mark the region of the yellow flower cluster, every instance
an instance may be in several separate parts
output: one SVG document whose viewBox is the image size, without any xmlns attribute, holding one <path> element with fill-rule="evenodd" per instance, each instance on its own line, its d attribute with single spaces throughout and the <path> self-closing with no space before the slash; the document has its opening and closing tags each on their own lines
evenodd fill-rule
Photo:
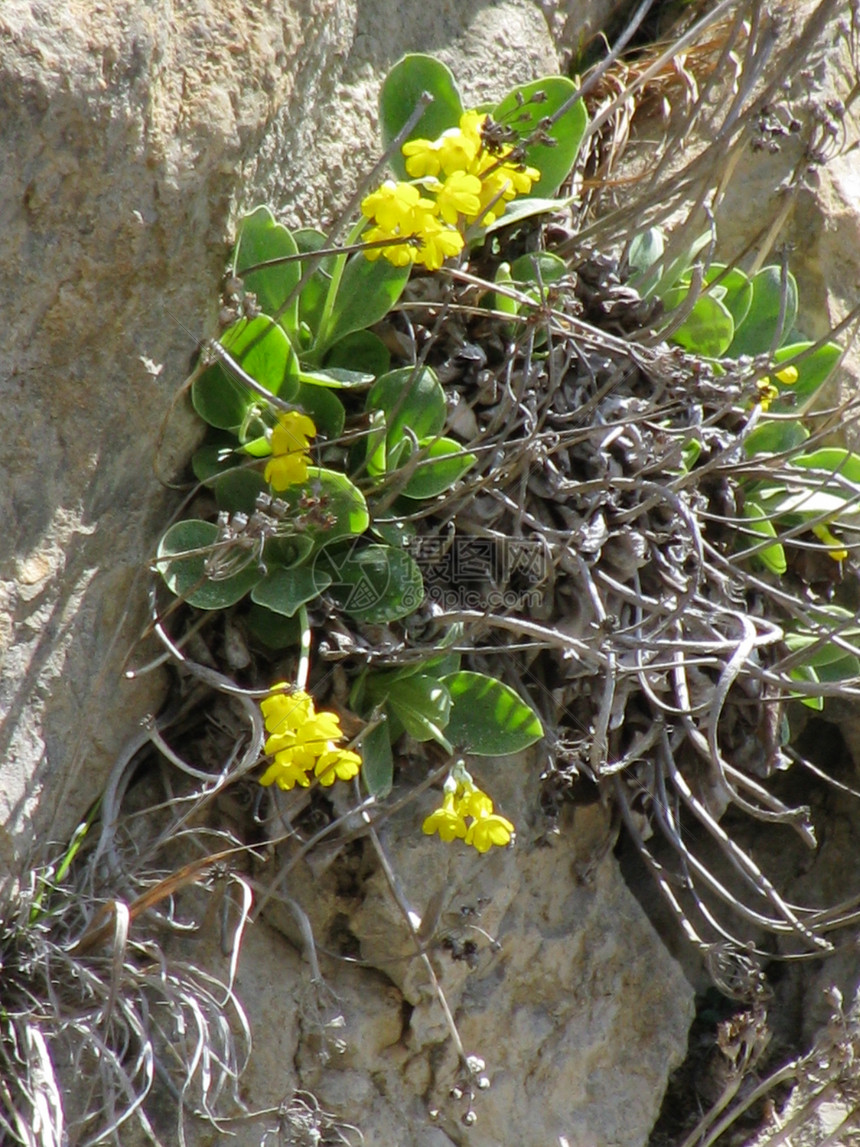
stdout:
<svg viewBox="0 0 860 1147">
<path fill-rule="evenodd" d="M 316 436 L 316 427 L 311 418 L 301 413 L 292 411 L 279 414 L 277 423 L 272 432 L 272 455 L 265 468 L 264 478 L 275 491 L 282 491 L 293 485 L 300 484 L 307 480 L 309 456 L 309 439 Z"/>
<path fill-rule="evenodd" d="M 779 397 L 779 390 L 771 381 L 769 375 L 757 381 L 758 397 L 758 402 L 764 412 L 768 410 L 772 402 Z M 790 366 L 775 372 L 775 378 L 785 386 L 791 386 L 798 381 L 798 372 L 795 367 Z"/>
<path fill-rule="evenodd" d="M 291 690 L 286 683 L 276 683 L 269 696 L 260 704 L 268 734 L 264 751 L 275 758 L 260 780 L 264 787 L 276 783 L 281 789 L 290 790 L 297 784 L 309 788 L 313 773 L 322 785 L 329 786 L 337 779 L 347 780 L 357 775 L 362 762 L 359 754 L 335 744 L 343 738 L 339 717 L 333 712 L 316 712 L 312 698 L 302 690 Z"/>
<path fill-rule="evenodd" d="M 437 832 L 443 841 L 450 842 L 456 839 L 461 839 L 481 853 L 487 852 L 493 845 L 504 846 L 510 843 L 514 834 L 514 824 L 493 811 L 493 803 L 490 797 L 475 786 L 464 770 L 457 779 L 450 778 L 446 784 L 442 806 L 427 817 L 422 826 L 424 834 L 431 835 Z"/>
<path fill-rule="evenodd" d="M 436 271 L 448 257 L 458 255 L 465 245 L 464 227 L 474 222 L 486 227 L 503 214 L 507 202 L 519 195 L 528 194 L 541 172 L 509 159 L 513 149 L 506 145 L 491 152 L 484 147 L 482 131 L 487 116 L 472 110 L 461 116 L 458 127 L 447 130 L 436 140 L 416 139 L 403 144 L 407 172 L 417 183 L 387 181 L 363 200 L 361 211 L 374 225 L 363 236 L 368 243 L 381 243 L 388 238 L 400 240 L 394 245 L 366 249 L 365 254 L 371 261 L 382 255 L 397 267 L 416 262 Z"/>
</svg>

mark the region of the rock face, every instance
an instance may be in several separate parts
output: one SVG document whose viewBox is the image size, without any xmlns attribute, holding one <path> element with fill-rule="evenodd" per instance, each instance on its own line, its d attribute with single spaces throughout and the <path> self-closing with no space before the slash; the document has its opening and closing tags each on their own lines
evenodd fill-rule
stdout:
<svg viewBox="0 0 860 1147">
<path fill-rule="evenodd" d="M 60 5 L 12 0 L 0 11 L 0 128 L 4 336 L 0 345 L 4 540 L 0 553 L 3 730 L 0 796 L 0 877 L 20 875 L 32 858 L 55 854 L 101 791 L 112 765 L 142 717 L 161 706 L 166 682 L 156 672 L 128 682 L 122 669 L 145 661 L 152 650 L 137 640 L 147 615 L 145 566 L 179 496 L 173 486 L 199 431 L 179 391 L 198 337 L 210 331 L 233 217 L 253 202 L 268 201 L 290 221 L 324 225 L 374 158 L 375 94 L 384 71 L 407 49 L 431 51 L 450 64 L 475 101 L 556 67 L 553 50 L 539 9 L 525 0 L 485 3 L 282 0 L 266 6 L 211 0 L 193 6 L 76 0 Z M 345 905 L 311 872 L 292 889 L 324 937 L 342 915 L 371 967 L 325 966 L 346 1025 L 333 1051 L 325 1024 L 310 1020 L 303 969 L 284 939 L 261 922 L 248 943 L 237 986 L 253 1020 L 256 1049 L 245 1083 L 250 1106 L 288 1104 L 296 1086 L 313 1090 L 338 1124 L 361 1124 L 368 1142 L 424 1145 L 568 1142 L 572 1147 L 645 1142 L 668 1071 L 682 1057 L 691 996 L 606 852 L 603 814 L 578 814 L 552 848 L 524 829 L 519 851 L 479 862 L 416 839 L 412 809 L 408 824 L 389 828 L 401 878 L 416 900 L 447 888 L 439 936 L 454 945 L 431 953 L 469 1051 L 486 1058 L 492 1087 L 475 1102 L 479 1122 L 468 1132 L 449 1093 L 456 1069 L 448 1035 L 418 962 L 387 963 L 405 933 L 377 867 L 368 870 L 361 894 Z M 479 935 L 477 966 L 452 958 L 469 932 L 464 921 L 499 939 L 499 950 Z M 513 784 L 501 800 L 526 825 L 524 806 Z M 239 1130 L 241 1145 L 259 1142 L 259 1127 Z M 194 959 L 217 972 L 218 959 L 200 949 Z M 294 929 L 272 907 L 268 918 L 290 935 Z"/>
</svg>

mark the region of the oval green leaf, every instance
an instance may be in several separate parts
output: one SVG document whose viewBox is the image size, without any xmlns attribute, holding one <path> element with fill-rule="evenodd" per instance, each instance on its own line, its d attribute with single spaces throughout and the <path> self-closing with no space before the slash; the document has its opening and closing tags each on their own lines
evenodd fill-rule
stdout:
<svg viewBox="0 0 860 1147">
<path fill-rule="evenodd" d="M 766 517 L 762 508 L 757 503 L 747 500 L 743 509 L 743 515 L 749 529 L 762 538 L 774 540 L 774 544 L 763 547 L 755 552 L 754 556 L 770 571 L 780 576 L 787 572 L 787 560 L 783 546 L 775 540 L 778 536 L 776 529 L 770 519 Z M 745 547 L 750 541 L 745 537 L 742 541 Z"/>
<path fill-rule="evenodd" d="M 390 353 L 381 339 L 370 330 L 358 330 L 347 335 L 332 346 L 325 358 L 324 366 L 327 371 L 344 370 L 361 373 L 373 379 L 387 372 L 390 367 Z"/>
<path fill-rule="evenodd" d="M 411 266 L 398 267 L 382 257 L 372 261 L 359 251 L 347 261 L 330 315 L 324 330 L 320 330 L 314 348 L 315 354 L 321 355 L 350 333 L 369 327 L 383 318 L 398 300 L 409 278 Z"/>
<path fill-rule="evenodd" d="M 358 748 L 362 759 L 362 777 L 368 792 L 378 799 L 382 799 L 390 793 L 393 783 L 393 759 L 388 722 L 383 721 L 368 732 L 362 734 Z"/>
<path fill-rule="evenodd" d="M 732 341 L 734 333 L 734 324 L 731 314 L 720 300 L 709 294 L 700 294 L 691 311 L 682 324 L 669 335 L 670 341 L 695 354 L 708 358 L 718 358 L 723 356 Z M 681 305 L 689 292 L 687 287 L 679 287 L 668 291 L 664 297 L 664 305 L 669 312 Z"/>
<path fill-rule="evenodd" d="M 361 544 L 348 547 L 328 547 L 317 556 L 313 567 L 330 579 L 330 592 L 346 613 L 358 620 L 373 624 L 397 620 L 409 615 L 419 607 L 424 597 L 424 588 L 420 570 L 415 561 L 404 552 L 382 544 Z"/>
<path fill-rule="evenodd" d="M 446 130 L 457 126 L 463 111 L 462 101 L 453 76 L 449 69 L 435 58 L 422 54 L 410 54 L 401 59 L 388 73 L 382 86 L 379 103 L 381 136 L 384 148 L 388 149 L 414 112 L 425 91 L 432 95 L 432 101 L 409 134 L 408 139 L 425 139 L 434 140 Z M 389 163 L 400 179 L 408 179 L 403 155 L 398 151 L 390 156 Z"/>
<path fill-rule="evenodd" d="M 552 196 L 571 171 L 588 124 L 588 117 L 582 100 L 576 99 L 548 129 L 548 136 L 555 141 L 555 147 L 535 143 L 526 149 L 525 163 L 541 171 L 541 177 L 531 188 L 533 196 Z M 514 129 L 522 140 L 526 138 L 548 117 L 553 115 L 576 94 L 576 86 L 566 77 L 552 76 L 516 86 L 490 113 L 494 120 Z M 534 95 L 542 95 L 542 102 L 531 102 Z"/>
<path fill-rule="evenodd" d="M 220 552 L 216 546 L 219 536 L 219 529 L 214 523 L 201 520 L 191 519 L 175 523 L 164 535 L 159 544 L 156 565 L 171 592 L 196 607 L 205 610 L 224 609 L 238 602 L 261 579 L 261 573 L 252 553 L 244 553 L 234 546 L 231 553 L 225 546 Z M 207 560 L 216 555 L 224 561 L 228 561 L 235 555 L 249 563 L 229 578 L 211 578 L 205 568 Z"/>
<path fill-rule="evenodd" d="M 275 315 L 299 283 L 301 272 L 300 262 L 295 259 L 247 273 L 244 269 L 269 260 L 295 256 L 300 251 L 289 229 L 276 221 L 270 209 L 265 206 L 259 206 L 242 219 L 233 258 L 234 274 L 243 279 L 245 290 L 255 293 L 260 309 L 266 314 Z M 298 325 L 298 300 L 294 299 L 278 319 L 292 337 L 296 337 Z"/>
<path fill-rule="evenodd" d="M 289 618 L 256 604 L 252 604 L 246 618 L 246 624 L 251 635 L 268 648 L 279 649 L 299 644 L 301 637 L 301 628 L 296 617 Z"/>
<path fill-rule="evenodd" d="M 752 296 L 748 310 L 727 351 L 728 356 L 735 358 L 744 355 L 771 354 L 782 345 L 792 330 L 797 316 L 798 302 L 797 284 L 792 274 L 787 272 L 784 285 L 782 267 L 771 265 L 760 270 L 752 279 Z M 782 310 L 782 322 L 780 326 L 780 314 Z M 783 307 L 783 293 L 786 301 Z"/>
<path fill-rule="evenodd" d="M 301 260 L 300 273 L 303 277 L 309 267 L 313 266 L 314 270 L 300 292 L 298 303 L 298 319 L 300 324 L 304 324 L 316 336 L 324 309 L 336 257 L 332 254 L 313 260 Z M 299 251 L 304 254 L 312 253 L 329 246 L 327 237 L 320 231 L 306 227 L 295 232 L 294 237 Z"/>
<path fill-rule="evenodd" d="M 380 411 L 384 416 L 384 428 L 368 437 L 367 452 L 370 473 L 383 473 L 387 465 L 385 455 L 397 454 L 396 447 L 405 441 L 404 428 L 408 426 L 418 439 L 434 437 L 442 430 L 446 419 L 447 409 L 444 392 L 431 367 L 406 367 L 391 372 L 379 378 L 368 393 L 365 404 L 366 411 Z"/>
<path fill-rule="evenodd" d="M 842 350 L 836 343 L 828 342 L 819 347 L 806 357 L 793 364 L 798 372 L 798 381 L 789 385 L 782 383 L 773 375 L 770 380 L 780 392 L 780 397 L 771 404 L 771 410 L 775 413 L 802 411 L 807 407 L 818 390 L 829 377 L 841 358 Z M 774 355 L 775 365 L 788 362 L 815 344 L 807 341 L 783 346 Z"/>
<path fill-rule="evenodd" d="M 419 742 L 431 740 L 447 744 L 444 731 L 449 721 L 452 704 L 450 692 L 438 677 L 417 673 L 393 681 L 388 690 L 387 706 L 395 713 L 408 734 Z"/>
<path fill-rule="evenodd" d="M 345 421 L 345 410 L 342 402 L 331 390 L 317 384 L 301 383 L 296 396 L 296 402 L 312 419 L 319 434 L 324 435 L 329 441 L 339 438 L 343 430 Z"/>
<path fill-rule="evenodd" d="M 799 422 L 785 422 L 765 419 L 748 435 L 744 442 L 744 448 L 748 457 L 764 453 L 777 454 L 792 450 L 802 445 L 809 437 L 809 431 Z"/>
<path fill-rule="evenodd" d="M 860 484 L 860 457 L 843 448 L 835 447 L 824 447 L 806 454 L 799 455 L 792 460 L 793 464 L 826 472 L 846 479 L 851 482 Z"/>
<path fill-rule="evenodd" d="M 424 440 L 420 444 L 424 457 L 418 462 L 403 490 L 403 496 L 413 499 L 424 499 L 434 497 L 450 489 L 477 461 L 476 455 L 467 452 L 454 440 L 442 437 Z"/>
<path fill-rule="evenodd" d="M 736 331 L 746 317 L 752 304 L 753 286 L 748 276 L 738 268 L 727 269 L 724 264 L 713 263 L 709 267 L 703 279 L 708 286 L 718 280 L 718 285 L 712 289 L 715 297 L 719 298 L 731 315 Z"/>
<path fill-rule="evenodd" d="M 523 701 L 513 689 L 493 678 L 471 671 L 460 671 L 442 678 L 450 691 L 453 704 L 445 735 L 454 746 L 461 746 L 469 753 L 486 756 L 504 755 L 521 751 L 541 738 L 544 734 L 541 723 L 533 709 Z"/>
<path fill-rule="evenodd" d="M 298 361 L 284 330 L 265 314 L 250 320 L 241 319 L 227 330 L 220 340 L 221 344 L 247 373 L 267 391 L 289 401 L 297 391 L 299 370 Z M 238 433 L 250 406 L 265 401 L 230 372 L 229 368 L 219 360 L 203 371 L 192 383 L 192 402 L 197 413 L 210 425 Z"/>
<path fill-rule="evenodd" d="M 255 586 L 251 593 L 252 601 L 278 614 L 288 617 L 293 617 L 300 607 L 318 597 L 327 587 L 322 571 L 317 574 L 307 566 L 288 569 L 275 569 Z"/>
</svg>

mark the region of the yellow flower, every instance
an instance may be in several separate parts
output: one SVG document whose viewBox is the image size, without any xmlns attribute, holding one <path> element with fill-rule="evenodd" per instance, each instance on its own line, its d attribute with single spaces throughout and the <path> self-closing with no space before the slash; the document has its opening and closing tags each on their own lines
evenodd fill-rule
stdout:
<svg viewBox="0 0 860 1147">
<path fill-rule="evenodd" d="M 375 261 L 382 255 L 395 266 L 404 266 L 415 261 L 418 254 L 418 248 L 402 241 L 389 247 L 368 248 L 364 252 L 365 257 L 370 261 Z M 374 243 L 386 239 L 391 239 L 395 237 L 380 227 L 374 227 L 363 233 L 363 240 L 369 243 Z"/>
<path fill-rule="evenodd" d="M 459 810 L 454 792 L 445 793 L 442 807 L 436 810 L 427 817 L 423 823 L 422 829 L 425 834 L 430 835 L 438 832 L 443 841 L 450 842 L 457 838 L 465 838 L 467 834 L 467 826 L 462 814 Z"/>
<path fill-rule="evenodd" d="M 379 247 L 366 250 L 364 255 L 372 261 L 382 255 L 396 266 L 404 266 L 411 262 L 420 263 L 437 270 L 448 255 L 460 253 L 464 241 L 455 229 L 447 229 L 450 234 L 442 234 L 443 226 L 435 216 L 438 208 L 434 200 L 422 197 L 417 187 L 411 184 L 387 181 L 379 190 L 368 195 L 362 203 L 362 213 L 377 224 L 364 234 L 367 242 L 378 242 L 385 239 L 402 240 L 389 247 Z M 420 241 L 415 245 L 403 242 L 410 237 Z"/>
<path fill-rule="evenodd" d="M 415 139 L 406 143 L 402 147 L 403 154 L 407 157 L 405 165 L 407 173 L 414 178 L 435 177 L 439 175 L 441 168 L 440 140 Z"/>
<path fill-rule="evenodd" d="M 494 812 L 491 798 L 475 786 L 465 769 L 456 768 L 448 780 L 442 806 L 427 817 L 422 826 L 423 832 L 429 836 L 437 832 L 443 841 L 450 842 L 457 838 L 461 839 L 481 853 L 487 852 L 492 846 L 504 846 L 510 843 L 514 835 L 514 824 Z"/>
<path fill-rule="evenodd" d="M 415 261 L 419 262 L 431 270 L 439 269 L 446 258 L 456 256 L 463 248 L 465 241 L 460 232 L 442 224 L 437 220 L 429 218 L 418 235 L 422 245 L 415 253 Z"/>
<path fill-rule="evenodd" d="M 829 557 L 833 560 L 838 562 L 848 559 L 848 551 L 844 547 L 843 543 L 833 534 L 825 524 L 819 523 L 811 527 L 814 534 L 828 547 L 827 552 Z"/>
<path fill-rule="evenodd" d="M 314 770 L 322 785 L 329 786 L 333 784 L 336 779 L 349 780 L 358 774 L 362 763 L 361 757 L 354 751 L 341 748 L 332 748 L 322 753 L 316 762 Z"/>
<path fill-rule="evenodd" d="M 316 712 L 312 697 L 300 690 L 289 691 L 285 682 L 274 685 L 270 695 L 261 704 L 266 729 L 269 734 L 264 750 L 275 758 L 259 781 L 266 786 L 277 783 L 280 788 L 290 790 L 297 784 L 307 788 L 311 782 L 311 774 L 315 774 L 323 785 L 330 785 L 337 779 L 349 779 L 357 774 L 361 765 L 361 756 L 336 744 L 343 736 L 338 715 L 329 711 Z"/>
<path fill-rule="evenodd" d="M 528 167 L 521 168 L 509 163 L 500 162 L 498 157 L 485 153 L 480 159 L 475 172 L 480 177 L 482 185 L 479 210 L 470 221 L 477 221 L 483 226 L 488 226 L 504 213 L 506 202 L 511 200 L 519 194 L 529 194 L 533 182 L 540 178 L 540 174 L 536 169 Z"/>
<path fill-rule="evenodd" d="M 413 184 L 388 180 L 376 191 L 369 194 L 363 200 L 361 206 L 362 213 L 369 219 L 373 219 L 384 231 L 406 235 L 410 234 L 428 213 L 432 215 L 436 209 L 433 200 L 422 198 L 419 189 Z"/>
<path fill-rule="evenodd" d="M 764 412 L 768 410 L 772 402 L 779 398 L 779 389 L 773 385 L 768 375 L 757 381 L 756 385 L 758 390 L 758 402 Z M 798 380 L 799 375 L 795 367 L 789 366 L 773 373 L 775 377 L 784 387 L 794 385 Z"/>
<path fill-rule="evenodd" d="M 480 209 L 482 186 L 480 179 L 473 175 L 461 171 L 450 174 L 444 183 L 432 188 L 436 193 L 436 201 L 440 215 L 447 223 L 457 225 L 460 214 L 474 218 Z"/>
<path fill-rule="evenodd" d="M 389 246 L 370 247 L 363 252 L 370 261 L 383 256 L 397 267 L 416 262 L 436 271 L 446 259 L 459 254 L 465 245 L 465 224 L 477 222 L 486 227 L 503 214 L 506 202 L 522 194 L 528 194 L 541 172 L 508 159 L 514 152 L 510 146 L 485 151 L 482 132 L 488 116 L 476 110 L 462 113 L 457 127 L 446 130 L 436 140 L 414 139 L 401 146 L 408 175 L 424 185 L 425 197 L 413 183 L 387 181 L 362 201 L 362 213 L 375 225 L 364 234 L 369 244 L 398 239 Z M 404 241 L 410 238 L 419 241 L 413 245 Z"/>
<path fill-rule="evenodd" d="M 433 177 L 467 171 L 477 158 L 482 146 L 481 131 L 486 115 L 471 110 L 461 116 L 458 127 L 446 130 L 437 140 L 415 139 L 402 145 L 402 152 L 406 159 L 406 171 L 414 178 Z"/>
<path fill-rule="evenodd" d="M 789 386 L 795 384 L 798 380 L 799 375 L 797 369 L 791 365 L 775 372 L 775 377 L 784 385 Z"/>
<path fill-rule="evenodd" d="M 298 412 L 287 412 L 278 415 L 278 423 L 272 431 L 272 455 L 265 468 L 264 479 L 277 491 L 281 491 L 292 485 L 303 483 L 307 479 L 309 456 L 309 439 L 316 436 L 316 428 L 311 418 Z"/>
<path fill-rule="evenodd" d="M 493 846 L 505 846 L 509 844 L 514 834 L 514 825 L 505 818 L 492 812 L 492 802 L 490 802 L 490 809 L 482 808 L 466 833 L 465 844 L 473 846 L 479 853 L 485 853 Z"/>
</svg>

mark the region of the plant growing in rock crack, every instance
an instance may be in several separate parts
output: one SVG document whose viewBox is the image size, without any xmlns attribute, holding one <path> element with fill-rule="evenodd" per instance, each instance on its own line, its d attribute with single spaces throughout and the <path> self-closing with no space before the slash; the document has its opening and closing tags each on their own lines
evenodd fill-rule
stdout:
<svg viewBox="0 0 860 1147">
<path fill-rule="evenodd" d="M 395 179 L 374 181 L 333 233 L 285 229 L 264 206 L 242 219 L 225 289 L 223 334 L 209 345 L 191 386 L 192 402 L 211 432 L 192 462 L 199 486 L 189 515 L 166 530 L 154 565 L 173 598 L 153 595 L 153 630 L 190 683 L 187 697 L 141 736 L 197 790 L 184 806 L 165 780 L 156 844 L 142 846 L 119 817 L 137 757 L 119 761 L 105 796 L 100 837 L 86 859 L 86 880 L 103 865 L 125 894 L 74 931 L 81 961 L 114 936 L 135 915 L 159 903 L 140 886 L 160 850 L 193 839 L 190 883 L 242 844 L 195 828 L 216 801 L 270 844 L 289 839 L 297 850 L 259 900 L 282 895 L 301 931 L 315 986 L 321 981 L 309 921 L 281 889 L 300 858 L 322 840 L 368 838 L 388 878 L 451 1030 L 464 1073 L 452 1091 L 470 1124 L 484 1064 L 463 1048 L 427 950 L 435 921 L 417 922 L 376 831 L 379 822 L 417 793 L 396 788 L 399 762 L 422 746 L 442 803 L 423 820 L 424 833 L 483 852 L 512 841 L 515 827 L 475 783 L 470 758 L 505 757 L 545 736 L 543 795 L 548 822 L 584 776 L 617 803 L 633 840 L 724 992 L 759 1004 L 764 996 L 762 966 L 776 937 L 793 956 L 827 951 L 854 907 L 794 905 L 720 821 L 729 805 L 761 824 L 789 825 L 814 844 L 809 809 L 786 804 L 772 791 L 775 772 L 811 766 L 792 743 L 791 700 L 857 695 L 856 624 L 839 593 L 852 559 L 860 458 L 821 442 L 834 420 L 804 410 L 836 362 L 838 348 L 794 336 L 798 294 L 786 267 L 756 273 L 694 260 L 702 247 L 670 260 L 653 230 L 627 235 L 627 257 L 588 247 L 587 199 L 559 194 L 581 148 L 591 158 L 602 111 L 590 125 L 572 84 L 558 78 L 523 86 L 492 109 L 465 110 L 450 73 L 427 57 L 409 57 L 394 69 L 383 90 L 380 119 Z M 200 761 L 186 725 L 208 689 L 223 694 L 220 736 Z M 284 1126 L 335 1124 L 315 1103 L 298 1098 L 281 1112 Z M 670 313 L 667 328 L 647 342 L 656 300 Z M 121 1090 L 136 1113 L 152 1077 Z M 703 834 L 715 844 L 716 864 L 698 845 Z M 223 737 L 237 745 L 224 761 Z"/>
<path fill-rule="evenodd" d="M 787 267 L 766 267 L 752 276 L 733 266 L 694 263 L 705 243 L 669 259 L 658 230 L 631 235 L 625 259 L 578 248 L 575 229 L 558 222 L 578 204 L 555 196 L 589 127 L 564 80 L 527 85 L 490 112 L 465 113 L 449 74 L 431 59 L 412 57 L 396 67 L 382 91 L 381 119 L 396 178 L 370 190 L 342 249 L 320 232 L 289 233 L 262 207 L 242 220 L 224 303 L 229 325 L 192 380 L 192 401 L 213 432 L 194 460 L 195 474 L 216 503 L 217 522 L 201 516 L 172 525 L 160 546 L 157 567 L 172 593 L 197 610 L 229 609 L 248 635 L 272 649 L 296 649 L 264 703 L 266 753 L 275 758 L 261 779 L 288 791 L 361 775 L 368 797 L 360 806 L 371 822 L 392 788 L 401 740 L 442 749 L 443 803 L 423 821 L 424 832 L 486 850 L 511 841 L 515 829 L 468 773 L 463 755 L 503 757 L 546 735 L 545 802 L 550 815 L 582 774 L 615 800 L 634 842 L 723 991 L 757 1000 L 768 943 L 749 936 L 776 935 L 813 954 L 831 950 L 830 932 L 851 914 L 793 904 L 720 822 L 729 804 L 759 822 L 791 825 L 812 845 L 810 810 L 782 803 L 767 781 L 790 765 L 807 766 L 791 743 L 788 707 L 793 697 L 819 707 L 828 694 L 855 695 L 859 667 L 854 616 L 837 598 L 850 558 L 860 458 L 820 442 L 833 423 L 805 412 L 841 353 L 828 339 L 814 344 L 797 334 L 798 292 Z M 669 322 L 650 347 L 628 338 L 654 317 L 658 298 Z M 705 863 L 695 846 L 698 831 L 712 838 L 721 861 Z M 409 114 L 423 89 L 437 97 L 428 109 Z M 371 823 L 370 840 L 388 865 Z M 186 639 L 164 636 L 174 652 Z"/>
</svg>

